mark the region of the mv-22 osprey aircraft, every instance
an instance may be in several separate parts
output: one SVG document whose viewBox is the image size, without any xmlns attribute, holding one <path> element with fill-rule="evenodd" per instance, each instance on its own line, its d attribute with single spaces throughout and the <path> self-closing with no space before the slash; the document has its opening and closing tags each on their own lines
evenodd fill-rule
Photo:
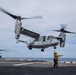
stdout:
<svg viewBox="0 0 76 75">
<path fill-rule="evenodd" d="M 28 48 L 31 50 L 33 48 L 41 48 L 41 51 L 44 51 L 44 49 L 50 47 L 54 47 L 56 50 L 56 46 L 60 43 L 60 47 L 64 47 L 65 46 L 66 34 L 64 33 L 69 33 L 76 34 L 76 33 L 67 31 L 66 32 L 65 28 L 64 24 L 60 30 L 53 30 L 61 33 L 59 35 L 58 37 L 54 36 L 49 36 L 51 35 L 47 36 L 41 36 L 41 35 L 37 33 L 26 29 L 22 27 L 22 22 L 20 21 L 26 19 L 30 19 L 43 18 L 41 16 L 37 16 L 28 18 L 22 18 L 21 16 L 17 16 L 12 14 L 8 12 L 2 8 L 0 8 L 0 12 L 1 11 L 12 17 L 12 18 L 16 19 L 15 28 L 15 40 L 16 38 L 17 42 L 21 42 L 26 43 Z M 22 34 L 32 38 L 33 38 L 35 39 L 31 41 L 33 42 L 28 43 L 30 42 L 19 40 L 20 34 Z"/>
</svg>

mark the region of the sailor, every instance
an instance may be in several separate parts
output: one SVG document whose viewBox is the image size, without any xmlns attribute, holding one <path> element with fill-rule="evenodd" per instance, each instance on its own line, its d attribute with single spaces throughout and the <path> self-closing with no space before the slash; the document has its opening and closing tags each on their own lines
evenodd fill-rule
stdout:
<svg viewBox="0 0 76 75">
<path fill-rule="evenodd" d="M 58 59 L 60 56 L 64 56 L 62 55 L 58 55 L 58 54 L 54 49 L 54 57 L 53 62 L 54 60 L 54 66 L 52 67 L 57 68 L 58 68 Z"/>
</svg>

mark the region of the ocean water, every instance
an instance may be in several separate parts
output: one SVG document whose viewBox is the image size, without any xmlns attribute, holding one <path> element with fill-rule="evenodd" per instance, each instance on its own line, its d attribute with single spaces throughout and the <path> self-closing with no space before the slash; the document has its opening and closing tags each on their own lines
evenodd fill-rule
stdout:
<svg viewBox="0 0 76 75">
<path fill-rule="evenodd" d="M 27 58 L 25 59 L 33 60 L 37 60 L 42 61 L 40 60 L 45 61 L 53 61 L 53 58 Z M 59 58 L 59 61 L 67 61 L 76 62 L 76 58 Z"/>
<path fill-rule="evenodd" d="M 76 62 L 76 58 L 59 58 L 59 61 L 65 61 Z"/>
<path fill-rule="evenodd" d="M 21 59 L 22 60 L 28 60 L 33 61 L 31 60 L 36 61 L 53 61 L 53 58 L 20 58 L 14 57 L 16 58 L 9 57 L 11 58 L 7 57 L 4 59 L 8 59 L 17 60 Z M 59 58 L 59 61 L 65 61 L 76 62 L 76 58 Z"/>
</svg>

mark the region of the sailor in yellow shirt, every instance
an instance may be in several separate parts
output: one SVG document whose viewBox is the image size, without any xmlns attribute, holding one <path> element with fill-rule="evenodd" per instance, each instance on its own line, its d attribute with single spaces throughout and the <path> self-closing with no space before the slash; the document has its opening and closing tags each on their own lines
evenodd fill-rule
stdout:
<svg viewBox="0 0 76 75">
<path fill-rule="evenodd" d="M 58 58 L 64 55 L 58 55 L 56 51 L 54 49 L 54 60 L 53 58 L 54 64 L 54 68 L 58 68 Z"/>
</svg>

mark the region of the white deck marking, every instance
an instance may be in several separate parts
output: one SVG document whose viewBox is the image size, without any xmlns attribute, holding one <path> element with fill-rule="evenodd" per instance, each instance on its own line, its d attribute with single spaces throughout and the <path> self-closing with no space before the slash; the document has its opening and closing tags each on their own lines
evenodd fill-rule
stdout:
<svg viewBox="0 0 76 75">
<path fill-rule="evenodd" d="M 29 63 L 27 63 L 15 64 L 12 66 L 19 66 L 26 65 L 33 64 L 33 62 Z"/>
</svg>

